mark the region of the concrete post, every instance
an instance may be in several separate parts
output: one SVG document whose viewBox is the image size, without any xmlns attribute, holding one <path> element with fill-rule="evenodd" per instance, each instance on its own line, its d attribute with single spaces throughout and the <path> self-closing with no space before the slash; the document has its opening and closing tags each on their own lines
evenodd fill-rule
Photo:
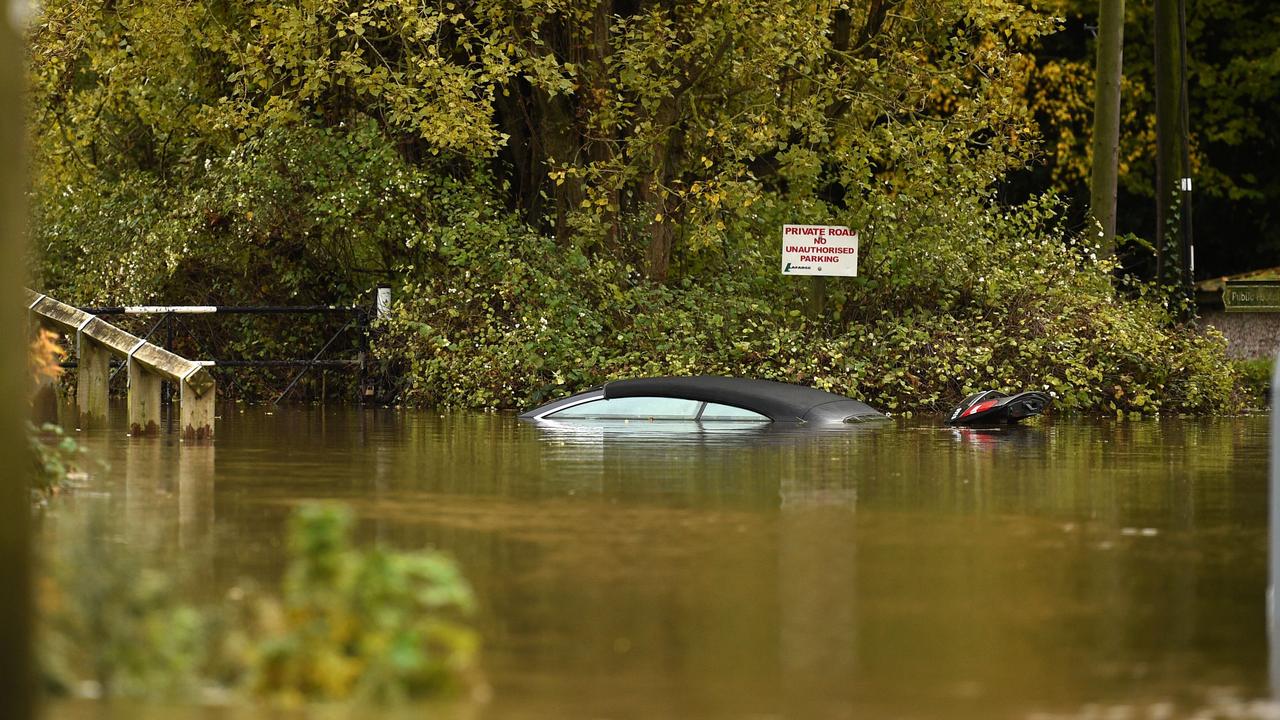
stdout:
<svg viewBox="0 0 1280 720">
<path fill-rule="evenodd" d="M 128 384 L 128 419 L 131 435 L 137 436 L 158 434 L 161 420 L 160 411 L 162 379 L 159 375 L 149 372 L 135 359 L 131 357 L 127 360 Z"/>
<path fill-rule="evenodd" d="M 109 367 L 110 351 L 104 346 L 79 333 L 77 339 L 78 368 L 77 389 L 77 405 L 80 427 L 105 425 L 108 415 Z"/>
<path fill-rule="evenodd" d="M 203 441 L 212 440 L 214 436 L 214 425 L 216 388 L 211 381 L 206 390 L 201 394 L 185 380 L 180 383 L 180 424 L 183 440 Z"/>
</svg>

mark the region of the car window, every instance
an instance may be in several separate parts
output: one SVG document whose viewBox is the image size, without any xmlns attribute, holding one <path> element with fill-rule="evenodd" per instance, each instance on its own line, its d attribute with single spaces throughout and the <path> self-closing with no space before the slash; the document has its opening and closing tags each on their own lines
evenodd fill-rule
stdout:
<svg viewBox="0 0 1280 720">
<path fill-rule="evenodd" d="M 699 419 L 703 421 L 769 421 L 768 417 L 750 410 L 733 406 L 714 403 L 707 403 Z"/>
<path fill-rule="evenodd" d="M 611 419 L 695 420 L 703 404 L 699 401 L 675 398 L 651 397 L 630 397 L 597 400 L 575 405 L 547 416 L 560 419 L 578 418 Z"/>
</svg>

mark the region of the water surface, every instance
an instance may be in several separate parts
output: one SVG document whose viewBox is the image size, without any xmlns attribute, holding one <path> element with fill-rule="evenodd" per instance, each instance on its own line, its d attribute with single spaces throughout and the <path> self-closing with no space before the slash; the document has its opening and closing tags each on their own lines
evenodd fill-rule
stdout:
<svg viewBox="0 0 1280 720">
<path fill-rule="evenodd" d="M 476 588 L 491 701 L 465 715 L 519 718 L 966 718 L 1157 717 L 1270 712 L 1240 705 L 1266 696 L 1266 417 L 1129 422 L 1061 421 L 1000 432 L 951 430 L 921 420 L 802 433 L 749 427 L 683 432 L 661 425 L 541 429 L 502 415 L 347 409 L 226 409 L 213 447 L 123 437 L 122 427 L 83 434 L 111 466 L 86 488 L 56 500 L 44 529 L 56 541 L 58 521 L 97 503 L 109 505 L 115 533 L 173 572 L 196 601 L 216 602 L 244 579 L 273 584 L 282 568 L 284 523 L 290 509 L 310 499 L 342 500 L 358 513 L 360 540 L 402 548 L 438 547 L 456 556 Z M 75 703 L 53 706 L 53 717 L 82 717 L 102 709 Z"/>
</svg>

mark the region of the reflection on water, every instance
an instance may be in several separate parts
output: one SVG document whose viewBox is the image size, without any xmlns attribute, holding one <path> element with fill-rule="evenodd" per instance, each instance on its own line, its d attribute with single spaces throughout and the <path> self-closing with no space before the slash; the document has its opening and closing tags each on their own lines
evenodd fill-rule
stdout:
<svg viewBox="0 0 1280 720">
<path fill-rule="evenodd" d="M 61 499 L 44 531 L 56 534 L 58 514 L 76 513 L 90 498 L 110 505 L 121 532 L 182 578 L 194 600 L 215 601 L 242 578 L 273 580 L 282 562 L 283 522 L 291 506 L 315 498 L 341 499 L 357 510 L 362 538 L 399 547 L 441 546 L 459 558 L 481 597 L 486 669 L 495 699 L 478 713 L 498 717 L 1092 717 L 1186 714 L 1224 701 L 1245 705 L 1267 693 L 1266 586 L 1266 418 L 1128 423 L 1068 422 L 995 431 L 957 430 L 916 422 L 811 431 L 746 424 L 680 433 L 668 424 L 534 427 L 504 415 L 358 410 L 227 411 L 213 447 L 123 437 L 119 429 L 88 436 L 113 469 L 80 495 Z M 85 706 L 63 704 L 54 715 L 82 716 Z"/>
</svg>

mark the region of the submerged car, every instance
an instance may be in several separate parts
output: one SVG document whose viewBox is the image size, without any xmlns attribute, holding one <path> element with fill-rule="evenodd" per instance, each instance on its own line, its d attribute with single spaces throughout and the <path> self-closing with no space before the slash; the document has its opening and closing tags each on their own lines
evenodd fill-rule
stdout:
<svg viewBox="0 0 1280 720">
<path fill-rule="evenodd" d="M 857 423 L 888 419 L 886 415 L 857 400 L 810 387 L 765 380 L 708 376 L 647 378 L 613 381 L 581 393 L 550 402 L 520 415 L 521 419 L 537 421 L 625 421 L 636 420 L 711 423 L 801 423 L 824 424 Z"/>
<path fill-rule="evenodd" d="M 774 423 L 830 425 L 887 420 L 887 415 L 859 401 L 815 388 L 767 380 L 708 376 L 662 377 L 613 381 L 577 394 L 547 403 L 520 415 L 520 419 L 535 421 L 678 421 L 702 423 Z M 1049 394 L 1033 391 L 1007 396 L 996 391 L 973 393 L 947 415 L 945 422 L 949 425 L 988 426 L 1015 423 L 1043 412 L 1051 402 Z"/>
</svg>

